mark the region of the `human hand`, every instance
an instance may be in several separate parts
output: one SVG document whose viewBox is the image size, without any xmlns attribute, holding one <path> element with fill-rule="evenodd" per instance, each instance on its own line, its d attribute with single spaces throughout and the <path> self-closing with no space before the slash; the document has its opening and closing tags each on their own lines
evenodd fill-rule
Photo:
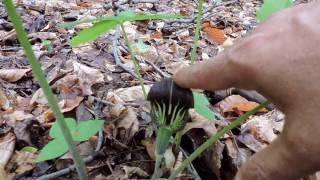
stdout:
<svg viewBox="0 0 320 180">
<path fill-rule="evenodd" d="M 239 42 L 234 46 L 210 60 L 200 62 L 195 65 L 178 71 L 174 76 L 176 83 L 182 87 L 212 90 L 225 89 L 231 87 L 236 87 L 246 89 L 255 89 L 269 99 L 281 110 L 286 114 L 286 120 L 283 131 L 268 147 L 257 153 L 242 166 L 235 179 L 248 180 L 270 179 L 274 180 L 287 179 L 296 179 L 316 171 L 320 169 L 320 141 L 316 138 L 320 138 L 320 120 L 319 116 L 320 102 L 320 7 L 319 1 L 312 3 L 301 5 L 283 11 L 272 16 L 267 22 L 263 23 L 248 37 Z"/>
</svg>

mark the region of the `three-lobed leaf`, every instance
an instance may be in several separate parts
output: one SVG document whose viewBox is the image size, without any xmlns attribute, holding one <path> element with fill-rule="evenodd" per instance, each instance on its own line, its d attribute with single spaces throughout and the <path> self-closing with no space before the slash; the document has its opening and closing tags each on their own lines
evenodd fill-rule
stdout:
<svg viewBox="0 0 320 180">
<path fill-rule="evenodd" d="M 258 19 L 261 23 L 262 22 L 266 20 L 274 13 L 284 9 L 292 6 L 293 5 L 293 1 L 291 0 L 264 0 L 264 2 L 260 9 L 257 11 L 256 15 L 257 21 Z"/>
<path fill-rule="evenodd" d="M 53 159 L 58 157 L 62 155 L 68 151 L 68 147 L 66 142 L 65 141 L 60 128 L 57 122 L 56 121 L 50 130 L 49 135 L 54 139 L 48 143 L 40 152 L 37 158 L 37 162 Z M 105 121 L 99 120 L 90 120 L 81 122 L 77 125 L 75 120 L 71 118 L 65 118 L 66 123 L 69 129 L 74 140 L 78 142 L 87 140 L 98 132 L 101 128 L 104 122 Z"/>
<path fill-rule="evenodd" d="M 209 109 L 208 105 L 210 104 L 207 98 L 202 94 L 195 92 L 193 92 L 194 100 L 194 107 L 195 111 L 201 115 L 209 120 L 214 120 L 215 118 L 215 114 Z"/>
</svg>

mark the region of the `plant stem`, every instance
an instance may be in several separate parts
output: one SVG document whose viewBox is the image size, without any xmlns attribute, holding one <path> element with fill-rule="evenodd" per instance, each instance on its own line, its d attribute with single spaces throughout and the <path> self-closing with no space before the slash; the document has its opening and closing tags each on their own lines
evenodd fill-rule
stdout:
<svg viewBox="0 0 320 180">
<path fill-rule="evenodd" d="M 153 180 L 157 178 L 158 178 L 159 172 L 160 167 L 162 159 L 167 148 L 170 142 L 170 139 L 172 134 L 171 130 L 165 127 L 160 127 L 157 132 L 156 143 L 156 161 L 155 165 L 154 172 L 151 179 Z"/>
<path fill-rule="evenodd" d="M 197 9 L 198 13 L 197 11 L 196 26 L 196 27 L 194 39 L 192 46 L 191 57 L 191 63 L 194 64 L 196 59 L 196 51 L 198 46 L 198 42 L 200 35 L 201 21 L 203 8 L 203 4 L 204 0 L 199 0 L 199 3 Z"/>
<path fill-rule="evenodd" d="M 181 143 L 181 139 L 183 134 L 182 135 L 182 130 L 181 130 L 177 132 L 175 136 L 175 151 L 174 149 L 175 153 L 178 153 L 179 152 L 179 148 Z"/>
<path fill-rule="evenodd" d="M 23 48 L 31 66 L 34 74 L 48 101 L 49 106 L 50 106 L 57 121 L 62 131 L 62 133 L 71 153 L 76 166 L 79 177 L 80 180 L 87 180 L 87 173 L 85 165 L 80 156 L 75 144 L 73 140 L 70 132 L 65 122 L 63 114 L 61 112 L 50 87 L 47 82 L 44 74 L 39 63 L 38 62 L 34 54 L 30 44 L 28 40 L 26 32 L 25 32 L 19 17 L 16 12 L 14 5 L 11 0 L 4 0 L 3 2 L 7 10 L 9 16 L 11 20 L 16 31 L 17 36 Z"/>
<path fill-rule="evenodd" d="M 214 143 L 221 137 L 229 131 L 234 128 L 241 124 L 243 122 L 250 116 L 254 114 L 260 110 L 261 108 L 266 107 L 266 106 L 271 103 L 268 101 L 266 101 L 264 102 L 252 110 L 246 113 L 239 117 L 234 121 L 212 136 L 204 143 L 193 152 L 188 158 L 184 160 L 180 166 L 170 175 L 169 180 L 174 180 L 180 172 L 184 170 L 188 165 L 190 163 L 196 158 L 209 147 Z"/>
<path fill-rule="evenodd" d="M 140 73 L 140 67 L 138 62 L 135 58 L 135 56 L 131 46 L 131 44 L 127 36 L 127 34 L 124 27 L 123 23 L 121 23 L 121 26 L 120 24 L 122 30 L 126 45 L 127 45 L 129 53 L 130 53 L 130 55 L 135 67 L 135 73 L 137 74 L 140 85 L 142 89 L 145 100 L 147 100 L 147 96 L 146 91 L 144 86 L 144 82 Z"/>
</svg>

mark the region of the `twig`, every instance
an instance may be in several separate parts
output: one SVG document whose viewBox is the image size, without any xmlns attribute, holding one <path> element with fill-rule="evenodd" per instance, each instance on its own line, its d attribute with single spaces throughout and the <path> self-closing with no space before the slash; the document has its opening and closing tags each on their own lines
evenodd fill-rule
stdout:
<svg viewBox="0 0 320 180">
<path fill-rule="evenodd" d="M 188 170 L 193 173 L 195 180 L 201 180 L 201 179 L 198 173 L 194 167 L 192 163 L 190 163 L 188 167 Z M 184 155 L 187 159 L 188 155 L 180 145 L 179 148 L 183 155 Z"/>
<path fill-rule="evenodd" d="M 127 65 L 123 64 L 120 59 L 118 53 L 117 42 L 120 36 L 120 28 L 119 25 L 116 29 L 115 35 L 113 41 L 112 46 L 113 54 L 115 61 L 116 65 L 117 65 L 129 73 L 133 76 L 138 79 L 138 75 L 136 75 L 134 71 L 130 69 Z"/>
<path fill-rule="evenodd" d="M 170 78 L 171 76 L 165 72 L 164 72 L 157 66 L 153 63 L 147 60 L 145 60 L 146 63 L 152 66 L 155 70 L 156 71 L 162 76 L 166 78 Z"/>
</svg>

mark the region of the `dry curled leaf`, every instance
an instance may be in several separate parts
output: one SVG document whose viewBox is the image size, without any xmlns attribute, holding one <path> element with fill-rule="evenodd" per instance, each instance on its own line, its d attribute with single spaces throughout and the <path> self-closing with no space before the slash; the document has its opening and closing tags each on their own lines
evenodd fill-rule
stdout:
<svg viewBox="0 0 320 180">
<path fill-rule="evenodd" d="M 152 33 L 150 37 L 150 38 L 155 39 L 162 39 L 163 37 L 161 36 L 163 36 L 161 31 L 157 31 L 153 33 Z"/>
<path fill-rule="evenodd" d="M 245 112 L 247 112 L 253 109 L 259 105 L 259 104 L 255 102 L 249 101 L 241 96 L 239 95 L 232 95 L 228 97 L 216 104 L 215 107 L 217 107 L 219 111 L 223 114 L 230 112 L 234 112 L 240 115 L 241 114 Z M 265 108 L 263 108 L 258 111 L 260 112 L 267 112 L 269 111 Z"/>
<path fill-rule="evenodd" d="M 2 118 L 4 119 L 2 120 L 6 120 L 6 123 L 11 126 L 15 126 L 17 120 L 18 121 L 22 121 L 28 119 L 30 119 L 34 117 L 33 115 L 23 110 L 15 110 L 17 111 L 10 112 L 3 114 Z"/>
<path fill-rule="evenodd" d="M 101 83 L 104 82 L 104 78 L 103 74 L 99 71 L 95 69 L 84 65 L 74 61 L 73 63 L 74 71 L 77 76 L 79 80 L 79 84 L 84 95 L 90 95 L 93 93 L 91 89 L 91 86 L 97 83 Z"/>
<path fill-rule="evenodd" d="M 29 68 L 27 69 L 0 69 L 0 78 L 6 81 L 11 82 L 15 82 L 19 80 L 25 76 L 26 74 L 27 73 L 31 71 L 31 69 Z"/>
<path fill-rule="evenodd" d="M 1 153 L 0 160 L 0 166 L 5 167 L 6 165 L 9 161 L 14 151 L 16 141 L 16 137 L 15 137 L 14 133 L 10 132 L 9 133 L 5 135 L 6 136 L 0 138 L 0 155 Z"/>
<path fill-rule="evenodd" d="M 213 41 L 220 45 L 222 45 L 224 43 L 225 39 L 224 33 L 219 29 L 212 27 L 209 25 L 208 24 L 210 23 L 204 23 L 203 26 L 203 31 L 207 34 L 211 41 Z"/>
<path fill-rule="evenodd" d="M 141 143 L 144 147 L 145 146 L 146 149 L 149 156 L 152 160 L 155 160 L 156 159 L 155 154 L 155 142 L 151 139 L 144 139 L 146 140 L 142 140 Z"/>
<path fill-rule="evenodd" d="M 34 105 L 32 104 L 36 103 L 44 105 L 48 104 L 48 102 L 46 98 L 42 89 L 41 88 L 37 90 L 32 97 L 30 101 L 30 105 Z"/>
<path fill-rule="evenodd" d="M 239 141 L 246 145 L 248 147 L 255 152 L 258 152 L 272 142 L 277 136 L 278 135 L 274 132 L 281 131 L 282 131 L 283 126 L 284 122 L 284 116 L 281 112 L 277 111 L 272 111 L 268 113 L 260 116 L 254 116 L 247 121 L 246 123 L 241 126 L 241 134 L 242 135 L 238 136 Z"/>
<path fill-rule="evenodd" d="M 141 86 L 132 86 L 134 87 L 124 88 L 120 88 L 115 91 L 115 94 L 121 98 L 124 102 L 133 101 L 144 100 L 143 92 L 142 91 Z M 143 86 L 145 87 L 146 93 L 148 93 L 150 89 L 150 86 L 148 85 Z"/>
<path fill-rule="evenodd" d="M 0 111 L 1 109 L 4 110 L 9 110 L 10 108 L 10 102 L 7 97 L 5 93 L 0 89 Z"/>
</svg>

